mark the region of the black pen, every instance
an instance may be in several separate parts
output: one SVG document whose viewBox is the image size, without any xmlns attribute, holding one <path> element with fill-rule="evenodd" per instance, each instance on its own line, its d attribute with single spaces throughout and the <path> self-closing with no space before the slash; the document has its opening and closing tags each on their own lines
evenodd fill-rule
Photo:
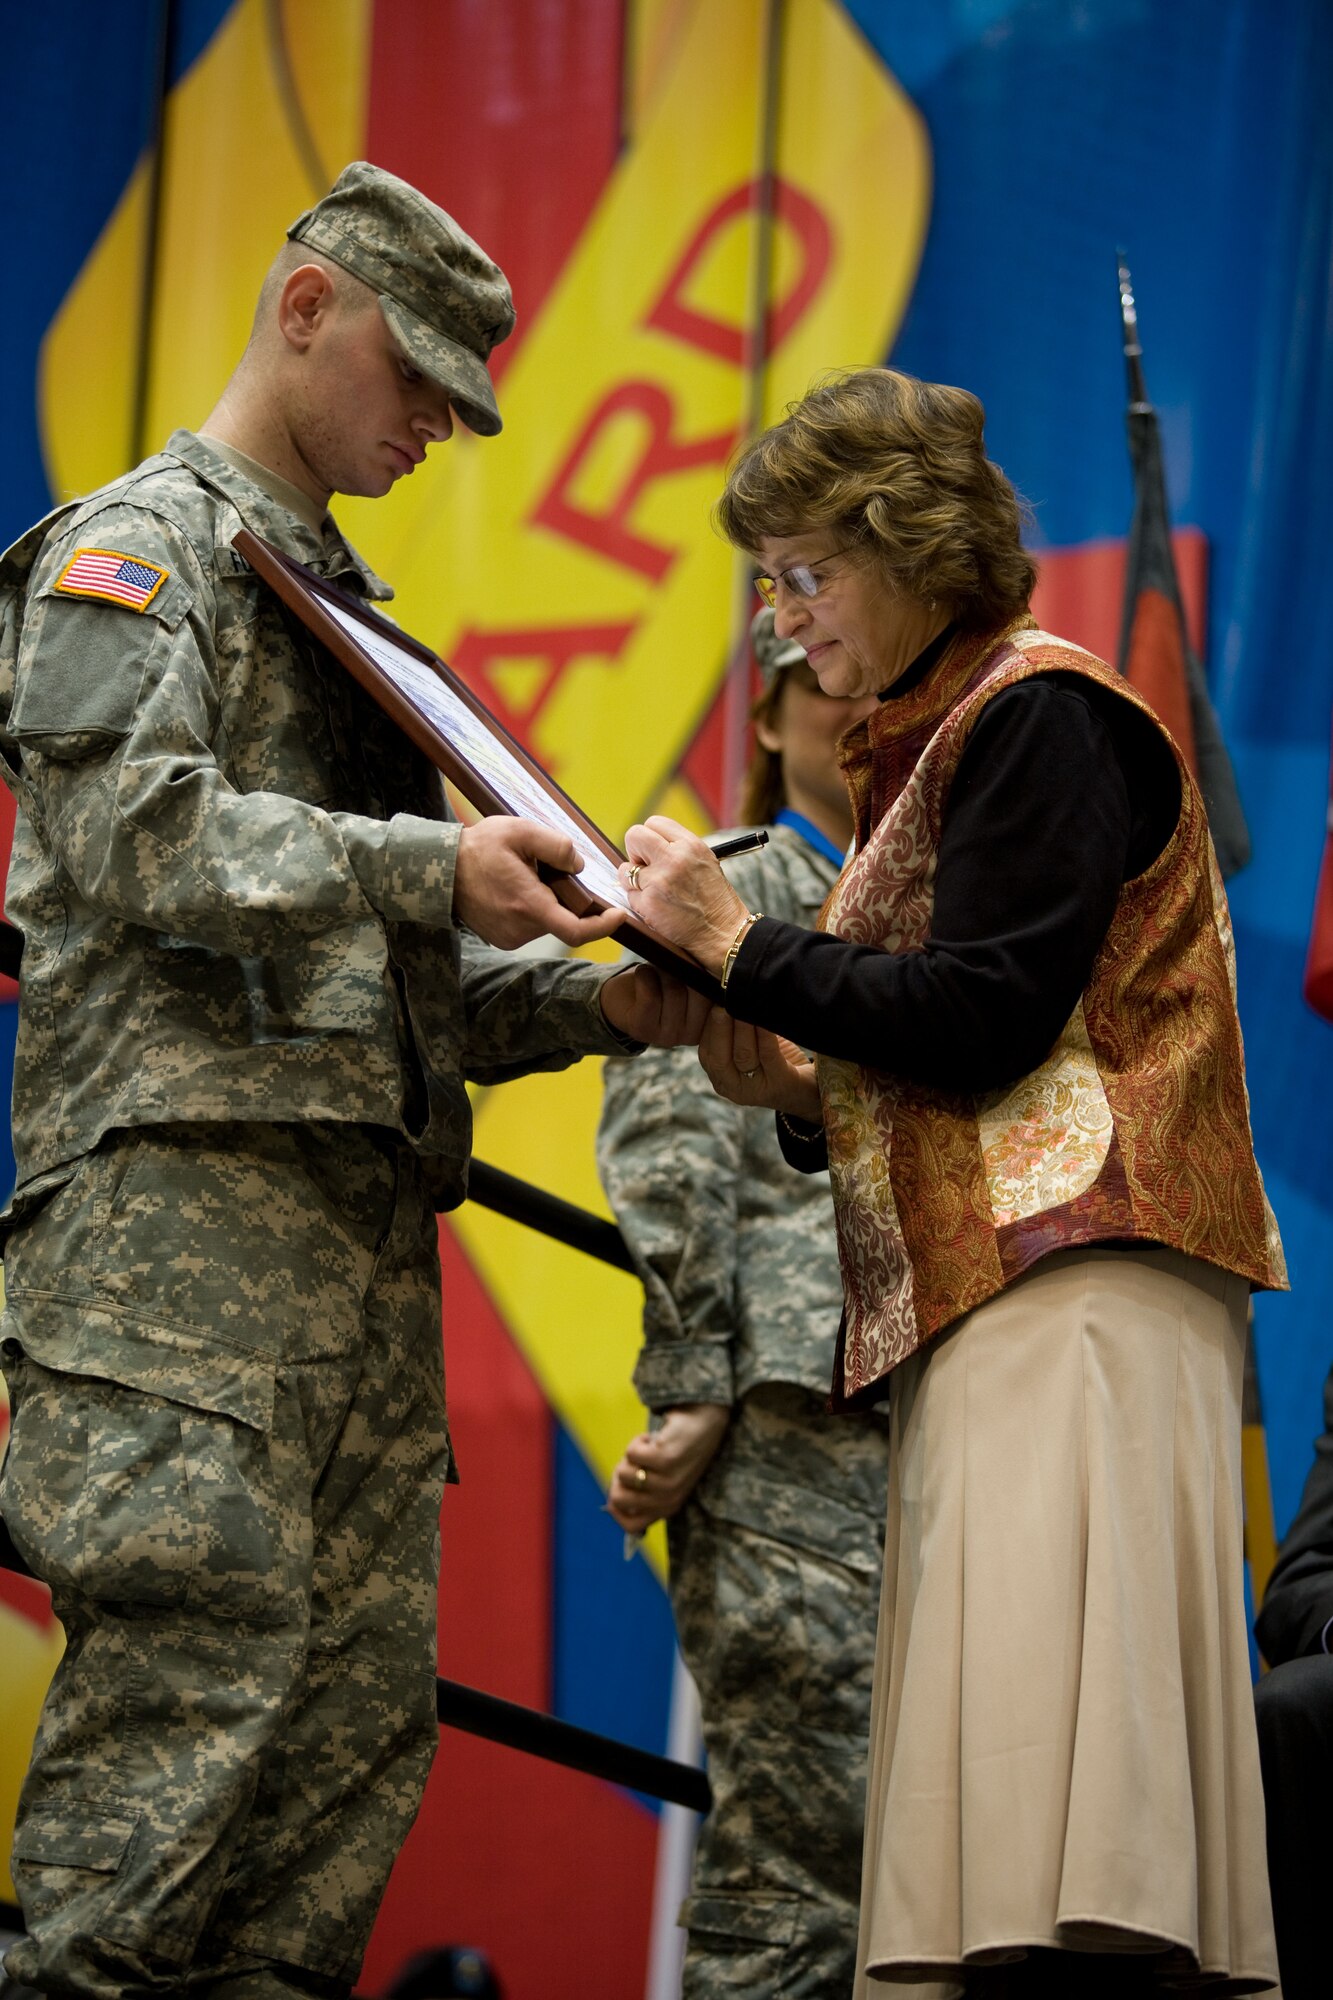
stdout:
<svg viewBox="0 0 1333 2000">
<path fill-rule="evenodd" d="M 762 828 L 734 836 L 716 843 L 710 843 L 712 853 L 718 858 L 727 858 L 760 848 L 768 843 L 768 832 Z"/>
</svg>

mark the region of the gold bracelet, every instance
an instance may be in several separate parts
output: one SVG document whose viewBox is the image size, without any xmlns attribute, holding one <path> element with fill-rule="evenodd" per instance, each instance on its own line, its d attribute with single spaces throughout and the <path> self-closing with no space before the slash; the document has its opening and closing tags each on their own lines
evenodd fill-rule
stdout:
<svg viewBox="0 0 1333 2000">
<path fill-rule="evenodd" d="M 821 1124 L 810 1131 L 801 1131 L 793 1123 L 789 1115 L 784 1112 L 777 1113 L 779 1124 L 794 1142 L 810 1145 L 823 1140 L 826 1135 Z"/>
<path fill-rule="evenodd" d="M 747 913 L 724 957 L 720 975 L 720 988 L 725 993 L 738 951 L 749 930 L 764 914 L 760 911 L 752 911 Z"/>
</svg>

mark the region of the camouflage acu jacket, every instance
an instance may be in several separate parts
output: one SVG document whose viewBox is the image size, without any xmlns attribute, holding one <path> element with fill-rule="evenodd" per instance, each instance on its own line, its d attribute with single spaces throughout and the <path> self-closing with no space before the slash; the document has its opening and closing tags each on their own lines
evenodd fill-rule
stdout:
<svg viewBox="0 0 1333 2000">
<path fill-rule="evenodd" d="M 391 595 L 327 520 L 322 539 L 195 435 L 177 431 L 163 452 L 99 492 L 36 525 L 0 559 L 0 758 L 20 803 L 6 911 L 25 936 L 13 1117 L 20 1188 L 94 1146 L 108 1129 L 150 1122 L 227 1120 L 371 1122 L 408 1132 L 422 1153 L 439 1207 L 462 1199 L 471 1129 L 465 1078 L 494 1083 L 533 1068 L 561 1068 L 587 1050 L 623 1051 L 596 1004 L 602 969 L 500 955 L 453 926 L 451 908 L 457 839 L 437 774 L 231 549 L 243 524 L 339 584 L 380 600 Z"/>
<path fill-rule="evenodd" d="M 598 1162 L 603 1184 L 645 1286 L 644 1339 L 634 1378 L 639 1395 L 652 1410 L 694 1400 L 728 1404 L 762 1382 L 789 1382 L 826 1394 L 831 1380 L 842 1295 L 828 1175 L 798 1173 L 782 1158 L 772 1112 L 736 1107 L 715 1095 L 691 1048 L 606 1064 L 604 1102 L 598 1137 Z M 812 927 L 838 870 L 791 830 L 774 827 L 767 848 L 727 863 L 727 874 L 750 908 Z"/>
</svg>

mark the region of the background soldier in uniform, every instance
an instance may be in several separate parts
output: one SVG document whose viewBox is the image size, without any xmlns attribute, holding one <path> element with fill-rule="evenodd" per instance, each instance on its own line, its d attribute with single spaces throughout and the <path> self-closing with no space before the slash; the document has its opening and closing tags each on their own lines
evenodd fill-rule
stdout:
<svg viewBox="0 0 1333 2000">
<path fill-rule="evenodd" d="M 851 1992 L 855 1958 L 870 1697 L 887 1472 L 887 1424 L 880 1414 L 832 1418 L 826 1410 L 842 1296 L 827 1174 L 800 1175 L 782 1159 L 771 1113 L 747 1111 L 718 1098 L 691 1050 L 608 1064 L 598 1157 L 604 1184 L 645 1285 L 644 1343 L 634 1381 L 658 1423 L 629 1445 L 610 1486 L 611 1513 L 632 1532 L 668 1516 L 670 1587 L 681 1650 L 699 1688 L 714 1805 L 701 1829 L 683 1922 L 689 1933 L 683 1992 L 693 2000 L 722 1994 L 820 1996 Z M 771 823 L 768 847 L 727 863 L 727 873 L 749 908 L 812 926 L 851 841 L 851 813 L 835 753 L 837 740 L 869 704 L 822 695 L 800 647 L 776 638 L 767 608 L 751 629 L 766 688 L 754 710 L 758 748 L 747 782 L 742 819 Z"/>
<path fill-rule="evenodd" d="M 115 1997 L 180 1990 L 237 2000 L 349 1993 L 390 1865 L 414 1815 L 435 1743 L 434 1642 L 439 1504 L 451 1456 L 444 1407 L 435 1211 L 463 1198 L 470 1131 L 465 1078 L 491 1081 L 697 1030 L 702 1005 L 649 973 L 506 959 L 496 952 L 547 931 L 575 943 L 613 924 L 571 919 L 537 877 L 536 862 L 570 866 L 568 844 L 523 821 L 453 822 L 436 773 L 232 552 L 245 524 L 347 590 L 389 596 L 327 515 L 330 493 L 382 495 L 461 419 L 484 435 L 501 428 L 485 362 L 514 319 L 504 275 L 447 215 L 393 176 L 358 163 L 294 226 L 265 282 L 249 347 L 201 435 L 178 431 L 157 458 L 33 528 L 3 559 L 0 750 L 20 805 L 8 905 L 26 940 L 13 1118 L 20 1177 L 8 1216 L 3 1360 L 15 1419 L 0 1501 L 16 1545 L 51 1587 L 68 1636 L 22 1798 L 13 1861 L 30 1935 L 9 1953 L 9 1973 L 50 1993 Z"/>
</svg>

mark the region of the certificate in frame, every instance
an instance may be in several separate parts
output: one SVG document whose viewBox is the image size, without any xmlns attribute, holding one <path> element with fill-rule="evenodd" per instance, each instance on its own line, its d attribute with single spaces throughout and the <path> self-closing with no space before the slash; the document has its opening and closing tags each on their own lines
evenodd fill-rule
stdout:
<svg viewBox="0 0 1333 2000">
<path fill-rule="evenodd" d="M 232 541 L 237 551 L 423 753 L 482 815 L 524 816 L 571 837 L 586 860 L 578 874 L 548 876 L 556 896 L 578 916 L 616 906 L 626 913 L 615 938 L 640 957 L 714 999 L 721 998 L 718 980 L 693 959 L 633 917 L 617 869 L 626 857 L 491 713 L 472 690 L 437 654 L 389 621 L 358 597 L 337 587 L 247 528 Z"/>
</svg>

